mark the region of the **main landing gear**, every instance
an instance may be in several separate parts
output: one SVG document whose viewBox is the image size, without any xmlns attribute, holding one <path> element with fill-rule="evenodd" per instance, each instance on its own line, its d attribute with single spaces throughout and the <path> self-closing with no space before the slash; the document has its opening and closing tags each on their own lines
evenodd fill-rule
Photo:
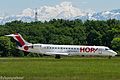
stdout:
<svg viewBox="0 0 120 80">
<path fill-rule="evenodd" d="M 109 56 L 108 59 L 111 59 L 112 57 L 113 56 Z"/>
<path fill-rule="evenodd" d="M 60 55 L 55 55 L 55 59 L 60 59 L 61 58 Z"/>
</svg>

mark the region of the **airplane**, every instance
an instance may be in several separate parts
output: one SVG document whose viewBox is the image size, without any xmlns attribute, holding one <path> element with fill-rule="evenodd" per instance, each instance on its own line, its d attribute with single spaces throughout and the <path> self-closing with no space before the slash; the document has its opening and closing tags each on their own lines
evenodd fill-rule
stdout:
<svg viewBox="0 0 120 80">
<path fill-rule="evenodd" d="M 117 53 L 109 48 L 104 46 L 91 46 L 75 45 L 61 45 L 45 44 L 35 44 L 29 43 L 23 39 L 23 37 L 18 33 L 14 33 L 16 34 L 4 35 L 7 36 L 13 37 L 18 46 L 17 46 L 19 50 L 25 51 L 27 52 L 31 52 L 40 54 L 49 55 L 54 55 L 55 57 L 55 59 L 60 59 L 62 55 L 63 56 L 72 56 L 76 55 L 81 56 L 108 56 L 110 58 L 116 55 L 117 55 Z"/>
</svg>

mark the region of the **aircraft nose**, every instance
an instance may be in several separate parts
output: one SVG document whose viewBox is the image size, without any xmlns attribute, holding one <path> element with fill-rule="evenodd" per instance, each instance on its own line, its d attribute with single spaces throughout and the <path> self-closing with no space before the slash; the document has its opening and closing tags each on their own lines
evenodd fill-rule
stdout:
<svg viewBox="0 0 120 80">
<path fill-rule="evenodd" d="M 117 54 L 114 50 L 114 54 L 117 55 Z"/>
<path fill-rule="evenodd" d="M 112 50 L 111 50 L 110 51 L 114 56 L 118 54 L 114 51 Z"/>
</svg>

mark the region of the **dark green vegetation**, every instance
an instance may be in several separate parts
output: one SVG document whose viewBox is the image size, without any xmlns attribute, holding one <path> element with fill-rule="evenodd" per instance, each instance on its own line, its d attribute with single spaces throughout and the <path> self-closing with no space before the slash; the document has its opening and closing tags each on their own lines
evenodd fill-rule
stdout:
<svg viewBox="0 0 120 80">
<path fill-rule="evenodd" d="M 0 26 L 0 52 L 0 56 L 38 56 L 40 55 L 32 54 L 23 54 L 23 52 L 16 50 L 16 47 L 12 38 L 4 37 L 5 34 L 9 34 L 13 33 L 18 32 L 29 42 L 34 43 L 53 44 L 63 44 L 68 45 L 66 44 L 75 45 L 95 45 L 107 46 L 116 51 L 119 53 L 120 51 L 120 21 L 118 20 L 112 19 L 114 20 L 100 21 L 92 21 L 88 20 L 84 22 L 81 22 L 83 21 L 77 19 L 77 20 L 72 21 L 59 19 L 57 20 L 54 19 L 48 22 L 35 22 L 27 23 L 20 21 L 15 21 L 8 23 L 5 24 Z"/>
<path fill-rule="evenodd" d="M 106 59 L 108 58 L 66 58 L 58 60 L 50 58 L 1 58 L 0 61 L 0 76 L 13 77 L 17 76 L 22 77 L 24 77 L 25 80 L 120 80 L 120 59 L 118 58 Z"/>
</svg>

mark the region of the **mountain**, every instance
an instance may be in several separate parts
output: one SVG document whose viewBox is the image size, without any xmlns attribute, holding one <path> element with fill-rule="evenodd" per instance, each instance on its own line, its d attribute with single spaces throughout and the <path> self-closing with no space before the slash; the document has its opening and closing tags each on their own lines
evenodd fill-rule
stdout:
<svg viewBox="0 0 120 80">
<path fill-rule="evenodd" d="M 86 13 L 77 8 L 73 7 L 72 4 L 73 3 L 68 2 L 64 2 L 59 5 L 57 5 L 53 7 L 49 6 L 45 6 L 38 8 L 37 12 L 38 10 L 38 20 L 42 21 L 46 21 L 44 20 L 48 21 L 52 19 L 68 19 L 72 17 L 79 16 L 85 16 L 86 14 Z"/>
<path fill-rule="evenodd" d="M 38 13 L 37 17 L 39 21 L 48 21 L 52 19 L 65 19 L 72 20 L 76 19 L 87 20 L 87 19 L 92 20 L 102 20 L 115 19 L 120 20 L 120 9 L 117 9 L 109 11 L 105 11 L 94 13 L 90 13 L 79 9 L 75 7 L 74 8 L 71 2 L 62 2 L 61 4 L 54 6 L 43 6 L 39 8 L 37 8 L 37 13 Z M 25 22 L 30 22 L 35 20 L 35 11 L 34 9 L 26 8 L 28 9 L 24 9 L 21 13 L 17 15 L 13 15 L 4 17 L 0 17 L 0 24 L 5 24 L 6 22 L 10 22 L 16 20 L 21 20 Z"/>
<path fill-rule="evenodd" d="M 97 13 L 94 13 L 91 17 L 91 19 L 98 20 L 102 20 L 115 19 L 120 20 L 120 9 L 114 9 L 116 10 L 106 11 L 101 12 Z"/>
<path fill-rule="evenodd" d="M 53 6 L 45 6 L 38 8 L 37 9 L 38 16 L 37 17 L 39 21 L 48 21 L 52 19 L 69 19 L 73 17 L 80 16 L 85 16 L 86 14 L 85 12 L 75 7 L 74 8 L 71 2 L 63 2 L 59 5 Z M 5 17 L 4 18 L 0 17 L 0 24 L 5 24 L 3 23 L 10 22 L 16 20 L 21 20 L 25 22 L 30 22 L 35 20 L 35 16 L 34 13 L 35 15 L 35 10 L 28 8 L 24 10 L 20 13 L 21 14 L 9 16 Z"/>
</svg>

